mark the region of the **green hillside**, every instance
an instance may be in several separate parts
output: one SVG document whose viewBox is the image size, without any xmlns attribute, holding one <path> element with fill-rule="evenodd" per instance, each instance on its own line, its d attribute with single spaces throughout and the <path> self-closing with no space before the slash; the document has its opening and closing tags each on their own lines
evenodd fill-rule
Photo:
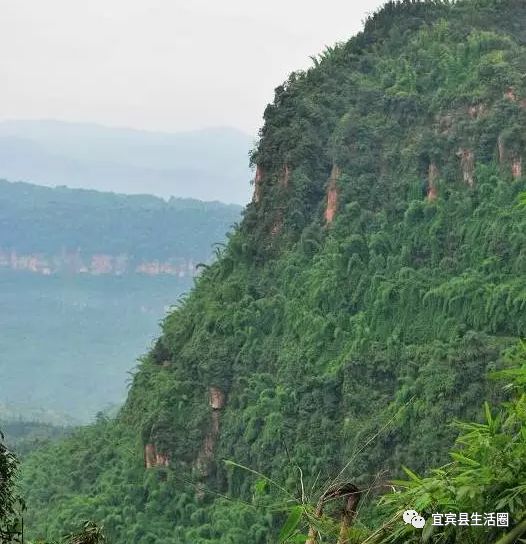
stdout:
<svg viewBox="0 0 526 544">
<path fill-rule="evenodd" d="M 102 420 L 62 442 L 32 454 L 23 467 L 23 486 L 28 502 L 27 525 L 35 536 L 56 537 L 88 518 L 103 524 L 112 544 L 275 544 L 285 520 L 284 507 L 302 498 L 313 506 L 332 481 L 347 481 L 367 491 L 367 499 L 391 490 L 387 483 L 407 466 L 420 472 L 445 462 L 458 430 L 449 424 L 455 419 L 483 421 L 482 401 L 500 402 L 502 389 L 487 374 L 510 364 L 518 339 L 526 335 L 526 212 L 517 204 L 526 184 L 522 169 L 526 143 L 526 5 L 516 0 L 439 1 L 390 3 L 366 22 L 364 32 L 323 53 L 306 73 L 292 73 L 265 111 L 265 123 L 252 157 L 256 171 L 254 199 L 217 262 L 206 269 L 184 303 L 164 320 L 161 336 L 135 373 L 126 404 L 115 420 Z M 379 514 L 365 501 L 358 520 L 366 536 L 372 530 Z M 525 486 L 518 488 L 513 524 L 525 514 Z M 484 532 L 470 540 L 439 539 L 435 542 L 492 542 Z"/>
</svg>

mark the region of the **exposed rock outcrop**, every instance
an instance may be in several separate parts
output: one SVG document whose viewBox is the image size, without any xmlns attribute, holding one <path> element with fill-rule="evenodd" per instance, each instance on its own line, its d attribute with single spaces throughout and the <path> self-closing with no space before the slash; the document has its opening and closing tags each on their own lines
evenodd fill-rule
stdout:
<svg viewBox="0 0 526 544">
<path fill-rule="evenodd" d="M 461 165 L 463 180 L 468 186 L 473 187 L 475 183 L 475 159 L 473 151 L 469 149 L 461 148 L 457 153 L 457 157 L 459 157 Z"/>
<path fill-rule="evenodd" d="M 156 455 L 156 449 L 154 444 L 150 443 L 149 443 L 145 445 L 144 450 L 144 460 L 145 466 L 147 469 L 155 467 Z"/>
<path fill-rule="evenodd" d="M 156 260 L 154 261 L 146 261 L 141 263 L 135 268 L 135 272 L 141 274 L 154 276 L 161 275 L 171 275 L 180 277 L 193 276 L 197 275 L 196 267 L 193 261 L 189 260 L 189 261 L 180 263 L 166 262 Z"/>
<path fill-rule="evenodd" d="M 225 405 L 225 395 L 223 391 L 217 387 L 211 386 L 208 391 L 209 405 L 212 410 L 211 417 L 211 425 L 205 437 L 195 464 L 197 470 L 201 477 L 206 477 L 209 473 L 210 464 L 213 459 L 215 447 L 220 429 L 220 413 Z"/>
<path fill-rule="evenodd" d="M 515 89 L 513 87 L 509 87 L 505 92 L 504 94 L 504 98 L 514 102 L 517 101 L 517 97 Z"/>
<path fill-rule="evenodd" d="M 341 169 L 336 165 L 334 165 L 328 182 L 327 193 L 327 201 L 325 215 L 325 220 L 328 225 L 333 221 L 336 214 L 337 209 L 338 205 L 338 196 L 339 196 L 337 183 L 341 175 Z"/>
<path fill-rule="evenodd" d="M 438 168 L 434 162 L 431 162 L 429 166 L 428 177 L 428 182 L 427 197 L 429 201 L 434 201 L 438 196 L 438 190 L 437 183 L 439 176 L 439 172 Z"/>
<path fill-rule="evenodd" d="M 474 105 L 473 105 L 468 108 L 468 113 L 471 119 L 477 119 L 481 117 L 485 113 L 487 109 L 485 105 L 481 103 L 478 104 Z"/>
<path fill-rule="evenodd" d="M 504 143 L 502 137 L 499 137 L 498 144 L 499 161 L 501 165 L 505 165 L 507 168 L 511 168 L 511 174 L 514 179 L 518 179 L 522 177 L 522 157 L 516 152 L 508 152 Z"/>
<path fill-rule="evenodd" d="M 133 263 L 131 258 L 124 254 L 113 255 L 107 254 L 98 254 L 83 256 L 80 251 L 74 252 L 63 252 L 57 255 L 47 255 L 40 253 L 21 254 L 14 250 L 4 250 L 0 248 L 0 268 L 4 268 L 17 271 L 26 271 L 44 275 L 51 275 L 60 273 L 90 275 L 96 276 L 107 275 L 117 276 L 134 273 L 154 276 L 161 275 L 169 275 L 181 277 L 195 276 L 197 273 L 194 261 L 177 258 L 166 261 L 155 260 Z"/>
<path fill-rule="evenodd" d="M 215 411 L 220 410 L 224 407 L 225 401 L 225 396 L 223 392 L 218 388 L 213 386 L 209 388 L 209 404 L 211 408 Z"/>
<path fill-rule="evenodd" d="M 262 184 L 264 175 L 264 171 L 261 165 L 257 165 L 256 170 L 254 181 L 254 185 L 253 202 L 258 203 L 261 199 Z"/>
<path fill-rule="evenodd" d="M 512 175 L 514 179 L 518 179 L 522 177 L 522 157 L 515 157 L 512 161 Z"/>
<path fill-rule="evenodd" d="M 439 116 L 436 117 L 436 129 L 441 135 L 446 135 L 450 133 L 453 126 L 453 117 L 450 113 L 445 115 Z"/>
<path fill-rule="evenodd" d="M 275 220 L 274 221 L 270 232 L 272 237 L 276 236 L 282 231 L 284 219 L 283 218 L 284 214 L 283 209 L 279 208 L 276 212 Z"/>
<path fill-rule="evenodd" d="M 290 178 L 290 169 L 288 165 L 289 164 L 285 164 L 282 172 L 279 179 L 279 185 L 282 187 L 287 188 L 289 184 Z"/>
<path fill-rule="evenodd" d="M 155 444 L 151 443 L 147 443 L 144 448 L 144 460 L 145 468 L 147 469 L 164 466 L 165 467 L 169 466 L 170 463 L 168 455 L 157 451 Z"/>
</svg>

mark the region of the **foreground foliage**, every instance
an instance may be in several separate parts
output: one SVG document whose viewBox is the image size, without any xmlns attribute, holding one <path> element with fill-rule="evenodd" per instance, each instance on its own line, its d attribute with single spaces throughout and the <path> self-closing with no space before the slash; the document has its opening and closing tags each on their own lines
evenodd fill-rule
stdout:
<svg viewBox="0 0 526 544">
<path fill-rule="evenodd" d="M 16 488 L 16 478 L 18 474 L 18 459 L 4 444 L 4 435 L 0 432 L 0 544 L 14 544 L 27 542 L 24 538 L 24 527 L 23 516 L 25 505 Z M 102 544 L 106 541 L 102 528 L 90 521 L 83 523 L 82 529 L 68 535 L 57 541 L 49 542 L 40 541 L 27 544 Z"/>
<path fill-rule="evenodd" d="M 355 524 L 345 533 L 346 543 L 394 544 L 425 542 L 470 544 L 511 543 L 526 532 L 526 343 L 509 353 L 510 369 L 491 375 L 505 383 L 508 400 L 494 407 L 485 402 L 483 409 L 485 419 L 481 422 L 455 422 L 451 424 L 459 434 L 451 451 L 449 462 L 441 467 L 430 470 L 426 476 L 420 477 L 409 469 L 404 469 L 408 479 L 393 482 L 392 491 L 386 492 L 369 502 L 365 509 L 357 508 Z M 324 541 L 336 542 L 340 533 L 340 526 L 326 516 L 314 515 L 311 505 L 303 503 L 287 508 L 290 513 L 282 532 L 284 542 L 305 542 L 305 527 L 315 527 Z M 433 525 L 433 513 L 480 513 L 479 526 Z M 483 525 L 484 513 L 497 511 L 509 514 L 509 528 Z M 402 522 L 405 510 L 415 510 L 427 520 L 423 530 Z M 375 521 L 371 523 L 371 507 L 373 508 Z"/>
<path fill-rule="evenodd" d="M 430 520 L 434 512 L 507 512 L 510 517 L 510 527 L 518 527 L 517 537 L 526 532 L 526 350 L 524 345 L 520 354 L 520 366 L 496 374 L 500 378 L 510 382 L 507 386 L 512 398 L 496 409 L 485 403 L 485 422 L 456 423 L 455 427 L 460 433 L 452 452 L 450 462 L 439 469 L 433 469 L 427 477 L 420 477 L 409 471 L 410 480 L 398 482 L 404 492 L 386 495 L 383 500 L 391 514 L 398 512 L 398 522 L 402 512 L 408 508 L 415 508 Z M 435 528 L 429 520 L 423 534 L 425 542 L 440 542 L 477 543 L 496 542 L 506 532 L 499 528 L 488 527 L 480 528 L 448 526 Z M 421 536 L 413 527 L 399 524 L 395 531 L 392 526 L 384 528 L 384 532 L 389 534 L 381 542 L 421 542 Z M 513 538 L 502 542 L 515 542 Z"/>
<path fill-rule="evenodd" d="M 15 480 L 18 467 L 18 463 L 16 457 L 7 448 L 3 443 L 4 437 L 0 430 L 0 543 L 9 542 L 22 542 L 19 538 L 21 530 L 21 524 L 20 511 L 23 506 L 19 497 L 17 496 L 15 488 Z"/>
</svg>

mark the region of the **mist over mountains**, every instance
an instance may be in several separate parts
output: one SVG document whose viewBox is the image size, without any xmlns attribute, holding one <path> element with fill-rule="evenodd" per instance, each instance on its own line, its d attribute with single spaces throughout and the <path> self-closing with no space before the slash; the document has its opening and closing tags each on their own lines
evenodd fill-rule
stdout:
<svg viewBox="0 0 526 544">
<path fill-rule="evenodd" d="M 112 128 L 94 124 L 43 120 L 13 120 L 0 123 L 0 177 L 16 181 L 29 181 L 45 185 L 66 185 L 70 187 L 137 194 L 147 193 L 166 198 L 171 196 L 244 204 L 249 201 L 251 190 L 250 183 L 251 175 L 248 165 L 248 153 L 253 144 L 251 136 L 233 128 L 214 128 L 178 133 L 153 132 L 121 128 Z"/>
<path fill-rule="evenodd" d="M 173 198 L 167 201 L 150 195 L 128 195 L 58 187 L 52 188 L 0 180 L 0 354 L 0 420 L 26 419 L 52 423 L 90 420 L 96 413 L 125 399 L 127 372 L 158 334 L 158 322 L 166 312 L 193 283 L 198 263 L 210 262 L 214 253 L 213 243 L 225 241 L 225 234 L 240 217 L 241 206 Z"/>
</svg>

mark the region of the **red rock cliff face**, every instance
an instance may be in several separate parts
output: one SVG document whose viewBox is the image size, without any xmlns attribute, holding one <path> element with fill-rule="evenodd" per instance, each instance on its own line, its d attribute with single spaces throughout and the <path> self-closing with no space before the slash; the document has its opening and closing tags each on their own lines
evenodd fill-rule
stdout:
<svg viewBox="0 0 526 544">
<path fill-rule="evenodd" d="M 111 274 L 114 270 L 114 266 L 113 257 L 110 255 L 101 254 L 97 254 L 92 256 L 91 260 L 90 271 L 95 275 L 107 274 Z"/>
<path fill-rule="evenodd" d="M 155 446 L 154 444 L 149 443 L 145 445 L 144 450 L 144 459 L 145 467 L 147 468 L 151 468 L 155 466 L 156 453 Z"/>
<path fill-rule="evenodd" d="M 517 97 L 515 89 L 513 87 L 509 87 L 505 92 L 503 97 L 510 101 L 514 102 L 517 101 Z"/>
<path fill-rule="evenodd" d="M 258 203 L 261 199 L 262 184 L 263 180 L 264 174 L 263 168 L 259 165 L 257 165 L 256 170 L 254 181 L 254 185 L 253 202 Z"/>
<path fill-rule="evenodd" d="M 68 253 L 64 252 L 59 255 L 29 254 L 20 254 L 13 250 L 9 251 L 0 248 L 0 268 L 18 271 L 25 271 L 43 275 L 50 275 L 60 273 L 98 275 L 121 275 L 131 273 L 150 275 L 172 275 L 182 277 L 192 277 L 198 274 L 192 260 L 176 259 L 168 261 L 144 261 L 134 265 L 127 255 L 119 255 L 97 254 L 83 258 L 79 252 Z"/>
<path fill-rule="evenodd" d="M 169 466 L 169 457 L 167 454 L 159 453 L 156 448 L 155 444 L 151 443 L 147 443 L 144 448 L 144 460 L 145 468 L 149 469 L 152 468 L 164 466 L 165 467 Z"/>
<path fill-rule="evenodd" d="M 511 174 L 514 179 L 518 179 L 522 177 L 522 156 L 515 152 L 511 153 L 507 150 L 502 138 L 499 137 L 498 143 L 499 161 L 501 165 L 506 165 L 509 169 L 511 166 Z"/>
<path fill-rule="evenodd" d="M 287 188 L 289 184 L 290 178 L 290 169 L 288 165 L 289 164 L 285 164 L 281 175 L 279 179 L 279 183 L 281 187 Z"/>
<path fill-rule="evenodd" d="M 436 124 L 437 124 L 436 128 L 439 133 L 443 135 L 446 135 L 450 133 L 453 127 L 454 120 L 451 114 L 439 116 L 436 119 Z"/>
<path fill-rule="evenodd" d="M 218 388 L 213 386 L 209 388 L 209 404 L 211 408 L 215 411 L 220 410 L 224 407 L 225 401 L 225 397 L 223 392 Z"/>
<path fill-rule="evenodd" d="M 44 256 L 40 254 L 20 255 L 15 251 L 5 251 L 0 249 L 0 268 L 4 268 L 14 270 L 27 271 L 44 275 L 50 275 L 52 272 L 52 262 Z"/>
<path fill-rule="evenodd" d="M 476 104 L 478 105 L 473 105 L 468 108 L 468 113 L 471 119 L 477 119 L 481 117 L 486 113 L 487 109 L 485 105 L 483 104 Z"/>
<path fill-rule="evenodd" d="M 327 224 L 332 223 L 336 214 L 338 205 L 338 190 L 337 183 L 341 175 L 341 171 L 338 166 L 334 165 L 332 169 L 331 175 L 329 179 L 327 191 L 327 201 L 325 215 L 325 219 Z"/>
<path fill-rule="evenodd" d="M 274 237 L 278 235 L 282 231 L 284 220 L 283 215 L 284 217 L 283 209 L 279 208 L 276 211 L 275 219 L 270 232 L 272 237 Z"/>
<path fill-rule="evenodd" d="M 512 175 L 514 179 L 518 179 L 522 177 L 522 157 L 517 157 L 512 160 Z"/>
<path fill-rule="evenodd" d="M 156 461 L 156 466 L 165 466 L 165 467 L 169 466 L 169 457 L 167 454 L 157 453 L 156 456 L 155 463 Z"/>
</svg>

